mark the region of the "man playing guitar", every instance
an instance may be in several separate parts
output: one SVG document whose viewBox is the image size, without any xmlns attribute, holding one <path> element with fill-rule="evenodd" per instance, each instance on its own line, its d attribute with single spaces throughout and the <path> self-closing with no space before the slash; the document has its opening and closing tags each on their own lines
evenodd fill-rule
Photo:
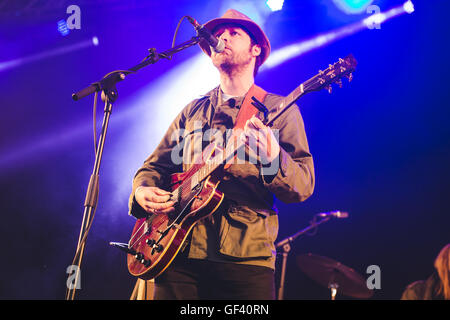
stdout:
<svg viewBox="0 0 450 320">
<path fill-rule="evenodd" d="M 314 169 L 301 115 L 297 107 L 292 107 L 275 121 L 271 129 L 263 124 L 261 111 L 245 120 L 239 138 L 246 146 L 246 162 L 237 157 L 230 165 L 225 167 L 217 188 L 224 196 L 211 215 L 199 220 L 191 229 L 185 244 L 167 268 L 155 278 L 155 299 L 275 299 L 274 273 L 276 253 L 274 244 L 278 231 L 277 209 L 274 205 L 275 197 L 286 203 L 302 202 L 312 194 L 314 187 Z M 204 26 L 225 43 L 225 49 L 220 53 L 213 52 L 206 42 L 200 42 L 201 49 L 211 58 L 213 65 L 220 71 L 220 85 L 201 98 L 193 101 L 184 108 L 172 123 L 159 145 L 135 175 L 130 202 L 130 214 L 139 218 L 151 215 L 171 214 L 176 211 L 176 200 L 172 198 L 170 176 L 177 172 L 186 172 L 195 162 L 197 142 L 203 146 L 208 137 L 204 133 L 214 131 L 213 139 L 225 141 L 231 129 L 235 128 L 239 112 L 250 89 L 254 88 L 254 78 L 258 69 L 271 53 L 269 40 L 260 27 L 249 18 L 236 10 L 230 9 L 222 17 L 209 21 Z M 283 97 L 259 90 L 269 114 L 276 112 Z M 183 158 L 182 163 L 175 161 L 175 155 Z"/>
</svg>

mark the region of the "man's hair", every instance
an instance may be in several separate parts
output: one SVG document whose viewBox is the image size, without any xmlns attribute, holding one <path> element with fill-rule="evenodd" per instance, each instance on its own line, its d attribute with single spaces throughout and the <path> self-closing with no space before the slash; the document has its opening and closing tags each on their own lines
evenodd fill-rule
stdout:
<svg viewBox="0 0 450 320">
<path fill-rule="evenodd" d="M 261 45 L 258 44 L 252 35 L 248 32 L 247 33 L 249 34 L 251 41 L 251 47 L 254 47 L 252 46 L 257 45 L 261 47 L 261 51 L 260 55 L 256 57 L 254 70 L 253 74 L 255 78 L 257 74 L 260 66 L 261 66 L 262 54 L 262 49 Z M 243 30 L 247 31 L 244 29 L 243 29 Z"/>
</svg>

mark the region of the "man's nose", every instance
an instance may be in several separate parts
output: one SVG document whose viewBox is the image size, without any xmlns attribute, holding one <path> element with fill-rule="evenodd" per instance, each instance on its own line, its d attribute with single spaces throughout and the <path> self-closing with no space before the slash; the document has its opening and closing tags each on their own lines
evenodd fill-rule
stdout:
<svg viewBox="0 0 450 320">
<path fill-rule="evenodd" d="M 229 39 L 229 34 L 228 32 L 224 32 L 220 35 L 219 39 L 224 40 L 222 41 L 227 42 Z"/>
</svg>

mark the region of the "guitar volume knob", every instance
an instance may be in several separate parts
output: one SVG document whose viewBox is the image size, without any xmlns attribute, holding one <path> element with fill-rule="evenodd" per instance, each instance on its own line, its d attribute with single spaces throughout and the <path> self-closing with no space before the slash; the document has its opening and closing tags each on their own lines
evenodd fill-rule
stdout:
<svg viewBox="0 0 450 320">
<path fill-rule="evenodd" d="M 140 261 L 144 259 L 144 255 L 142 253 L 138 253 L 134 256 L 136 260 Z"/>
<path fill-rule="evenodd" d="M 151 252 L 152 256 L 155 252 L 156 251 L 158 253 L 162 252 L 164 248 L 163 245 L 160 244 L 156 245 L 157 244 L 153 245 L 153 248 Z"/>
<path fill-rule="evenodd" d="M 151 265 L 151 261 L 150 260 L 142 259 L 140 261 L 141 265 L 142 263 L 145 267 L 149 267 Z"/>
</svg>

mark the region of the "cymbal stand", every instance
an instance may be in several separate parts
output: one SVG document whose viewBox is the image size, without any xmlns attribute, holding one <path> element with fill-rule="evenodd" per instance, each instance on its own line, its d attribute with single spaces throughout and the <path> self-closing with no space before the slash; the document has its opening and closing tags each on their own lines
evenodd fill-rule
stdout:
<svg viewBox="0 0 450 320">
<path fill-rule="evenodd" d="M 337 293 L 338 287 L 339 289 L 339 285 L 335 280 L 335 276 L 337 271 L 335 268 L 333 271 L 332 277 L 331 275 L 330 280 L 328 286 L 328 287 L 331 291 L 331 300 L 335 300 Z"/>
<path fill-rule="evenodd" d="M 335 300 L 335 298 L 337 294 L 337 290 L 339 286 L 337 283 L 331 283 L 330 282 L 329 287 L 331 291 L 331 300 Z"/>
<path fill-rule="evenodd" d="M 290 244 L 298 237 L 315 228 L 321 224 L 327 222 L 332 218 L 329 216 L 324 216 L 321 220 L 317 221 L 314 219 L 311 221 L 309 226 L 304 229 L 299 231 L 293 235 L 289 237 L 282 240 L 276 244 L 276 248 L 282 248 L 283 252 L 282 254 L 283 258 L 282 262 L 280 282 L 277 300 L 283 300 L 284 294 L 285 275 L 286 271 L 286 266 L 288 255 L 291 249 Z"/>
</svg>

